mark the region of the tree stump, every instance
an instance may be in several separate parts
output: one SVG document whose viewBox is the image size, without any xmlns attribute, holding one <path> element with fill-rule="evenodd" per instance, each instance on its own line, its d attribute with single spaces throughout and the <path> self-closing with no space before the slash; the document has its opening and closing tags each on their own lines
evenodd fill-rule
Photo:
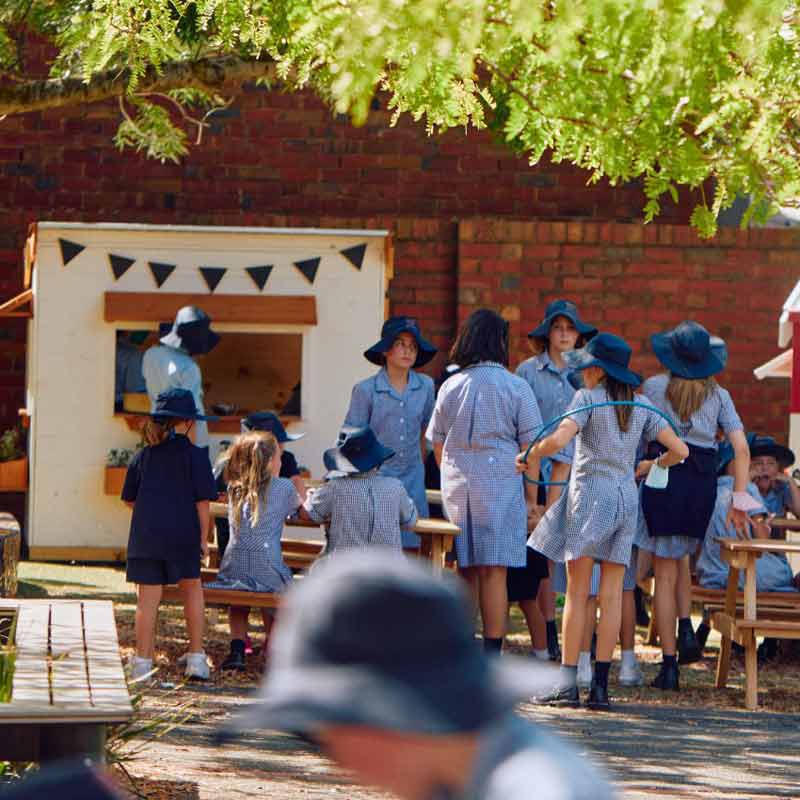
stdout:
<svg viewBox="0 0 800 800">
<path fill-rule="evenodd" d="M 16 596 L 17 588 L 17 565 L 19 560 L 21 545 L 21 534 L 19 524 L 13 515 L 0 511 L 0 597 L 10 598 Z"/>
</svg>

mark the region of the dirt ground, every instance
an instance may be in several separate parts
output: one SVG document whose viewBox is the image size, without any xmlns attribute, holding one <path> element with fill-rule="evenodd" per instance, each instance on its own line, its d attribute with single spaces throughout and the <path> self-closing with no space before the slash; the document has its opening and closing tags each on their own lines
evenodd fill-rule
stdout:
<svg viewBox="0 0 800 800">
<path fill-rule="evenodd" d="M 743 710 L 743 666 L 734 660 L 729 690 L 713 689 L 717 640 L 713 633 L 704 661 L 681 669 L 682 692 L 666 694 L 650 688 L 623 689 L 611 685 L 617 708 L 613 714 L 555 710 L 523 705 L 519 712 L 569 740 L 610 773 L 624 798 L 689 797 L 728 797 L 737 798 L 800 797 L 800 659 L 794 653 L 760 669 L 761 711 L 752 714 Z M 238 798 L 262 796 L 292 800 L 303 798 L 380 798 L 389 796 L 357 786 L 320 755 L 293 739 L 264 731 L 252 731 L 234 744 L 219 745 L 214 737 L 221 724 L 258 689 L 261 661 L 253 655 L 247 673 L 229 674 L 214 670 L 208 685 L 183 685 L 177 659 L 187 646 L 179 607 L 164 605 L 159 626 L 156 681 L 142 696 L 135 725 L 143 731 L 114 752 L 124 759 L 115 769 L 121 785 L 135 798 Z M 20 565 L 20 596 L 77 596 L 114 600 L 123 659 L 132 653 L 135 598 L 120 569 L 24 563 Z M 227 652 L 228 635 L 224 613 L 216 624 L 209 625 L 207 651 L 214 665 L 219 665 Z M 518 614 L 513 615 L 508 651 L 525 654 L 530 644 Z M 637 645 L 647 682 L 656 674 L 659 651 Z M 251 619 L 253 643 L 260 645 L 263 635 L 255 614 Z"/>
</svg>

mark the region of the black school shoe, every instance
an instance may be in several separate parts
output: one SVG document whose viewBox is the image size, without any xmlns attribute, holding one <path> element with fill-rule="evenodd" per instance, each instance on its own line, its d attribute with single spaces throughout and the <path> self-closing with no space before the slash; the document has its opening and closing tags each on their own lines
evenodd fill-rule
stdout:
<svg viewBox="0 0 800 800">
<path fill-rule="evenodd" d="M 701 622 L 695 633 L 698 645 L 702 651 L 705 648 L 710 631 L 710 626 L 704 622 Z"/>
<path fill-rule="evenodd" d="M 677 664 L 668 665 L 662 662 L 660 670 L 656 677 L 650 685 L 658 689 L 679 691 L 679 670 Z"/>
<path fill-rule="evenodd" d="M 679 631 L 677 644 L 679 664 L 688 664 L 697 662 L 702 659 L 702 650 L 696 637 L 694 630 L 690 626 Z"/>
<path fill-rule="evenodd" d="M 562 654 L 559 644 L 557 631 L 555 632 L 548 630 L 547 635 L 547 648 L 550 661 L 560 663 Z"/>
<path fill-rule="evenodd" d="M 568 688 L 563 688 L 555 687 L 549 694 L 542 696 L 533 698 L 533 703 L 539 705 L 544 705 L 556 707 L 561 707 L 576 708 L 580 707 L 580 696 L 578 686 L 573 686 Z"/>
<path fill-rule="evenodd" d="M 236 639 L 231 641 L 229 654 L 221 666 L 221 670 L 236 671 L 242 671 L 246 669 L 245 654 L 245 641 Z"/>
<path fill-rule="evenodd" d="M 591 685 L 588 699 L 586 703 L 587 709 L 598 711 L 611 711 L 611 706 L 608 693 L 608 689 L 598 684 L 593 680 Z"/>
</svg>

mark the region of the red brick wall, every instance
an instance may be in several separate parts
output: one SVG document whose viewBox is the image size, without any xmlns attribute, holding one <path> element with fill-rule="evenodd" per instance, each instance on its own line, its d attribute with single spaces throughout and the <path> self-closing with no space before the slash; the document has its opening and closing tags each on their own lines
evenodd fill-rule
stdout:
<svg viewBox="0 0 800 800">
<path fill-rule="evenodd" d="M 672 327 L 685 318 L 693 318 L 727 341 L 730 361 L 719 381 L 730 390 L 747 427 L 785 437 L 788 433 L 789 381 L 781 380 L 756 381 L 751 370 L 777 354 L 777 324 L 782 304 L 800 276 L 800 230 L 778 229 L 742 231 L 725 229 L 711 242 L 702 240 L 687 226 L 581 222 L 516 222 L 497 218 L 467 220 L 459 225 L 458 272 L 458 320 L 463 320 L 475 307 L 490 306 L 500 311 L 511 323 L 513 347 L 512 367 L 530 354 L 526 334 L 540 322 L 545 304 L 558 297 L 569 297 L 578 304 L 583 318 L 600 328 L 623 336 L 634 349 L 633 368 L 647 376 L 660 370 L 649 346 L 649 334 Z"/>
</svg>

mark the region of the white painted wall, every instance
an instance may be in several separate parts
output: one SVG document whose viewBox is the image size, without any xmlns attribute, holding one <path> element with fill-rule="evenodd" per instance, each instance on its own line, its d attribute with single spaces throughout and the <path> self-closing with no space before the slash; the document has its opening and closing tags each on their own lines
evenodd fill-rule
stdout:
<svg viewBox="0 0 800 800">
<path fill-rule="evenodd" d="M 243 268 L 250 266 L 274 264 L 264 294 L 317 296 L 317 326 L 293 326 L 217 324 L 214 329 L 260 332 L 286 331 L 303 333 L 303 420 L 294 427 L 308 434 L 290 447 L 300 462 L 308 465 L 316 477 L 322 473 L 321 451 L 333 444 L 345 414 L 353 384 L 375 371 L 361 353 L 377 339 L 384 316 L 384 231 L 329 231 L 157 226 L 87 225 L 45 223 L 39 224 L 36 262 L 33 274 L 34 314 L 29 330 L 27 407 L 31 411 L 28 540 L 31 547 L 121 547 L 127 543 L 129 513 L 119 499 L 103 494 L 104 470 L 108 449 L 135 446 L 138 436 L 129 430 L 124 420 L 112 416 L 116 328 L 156 328 L 154 324 L 133 319 L 111 325 L 103 320 L 103 298 L 105 291 L 209 293 L 198 266 L 221 266 L 229 269 L 214 294 L 260 294 Z M 146 261 L 173 263 L 178 267 L 159 291 L 155 284 Z M 322 255 L 315 283 L 311 286 L 291 262 Z M 115 283 L 108 260 L 109 253 L 138 259 L 135 265 Z M 361 271 L 356 270 L 338 251 L 362 243 L 369 244 Z M 87 248 L 63 268 L 58 238 L 80 243 Z M 231 434 L 212 434 L 212 451 Z"/>
</svg>

